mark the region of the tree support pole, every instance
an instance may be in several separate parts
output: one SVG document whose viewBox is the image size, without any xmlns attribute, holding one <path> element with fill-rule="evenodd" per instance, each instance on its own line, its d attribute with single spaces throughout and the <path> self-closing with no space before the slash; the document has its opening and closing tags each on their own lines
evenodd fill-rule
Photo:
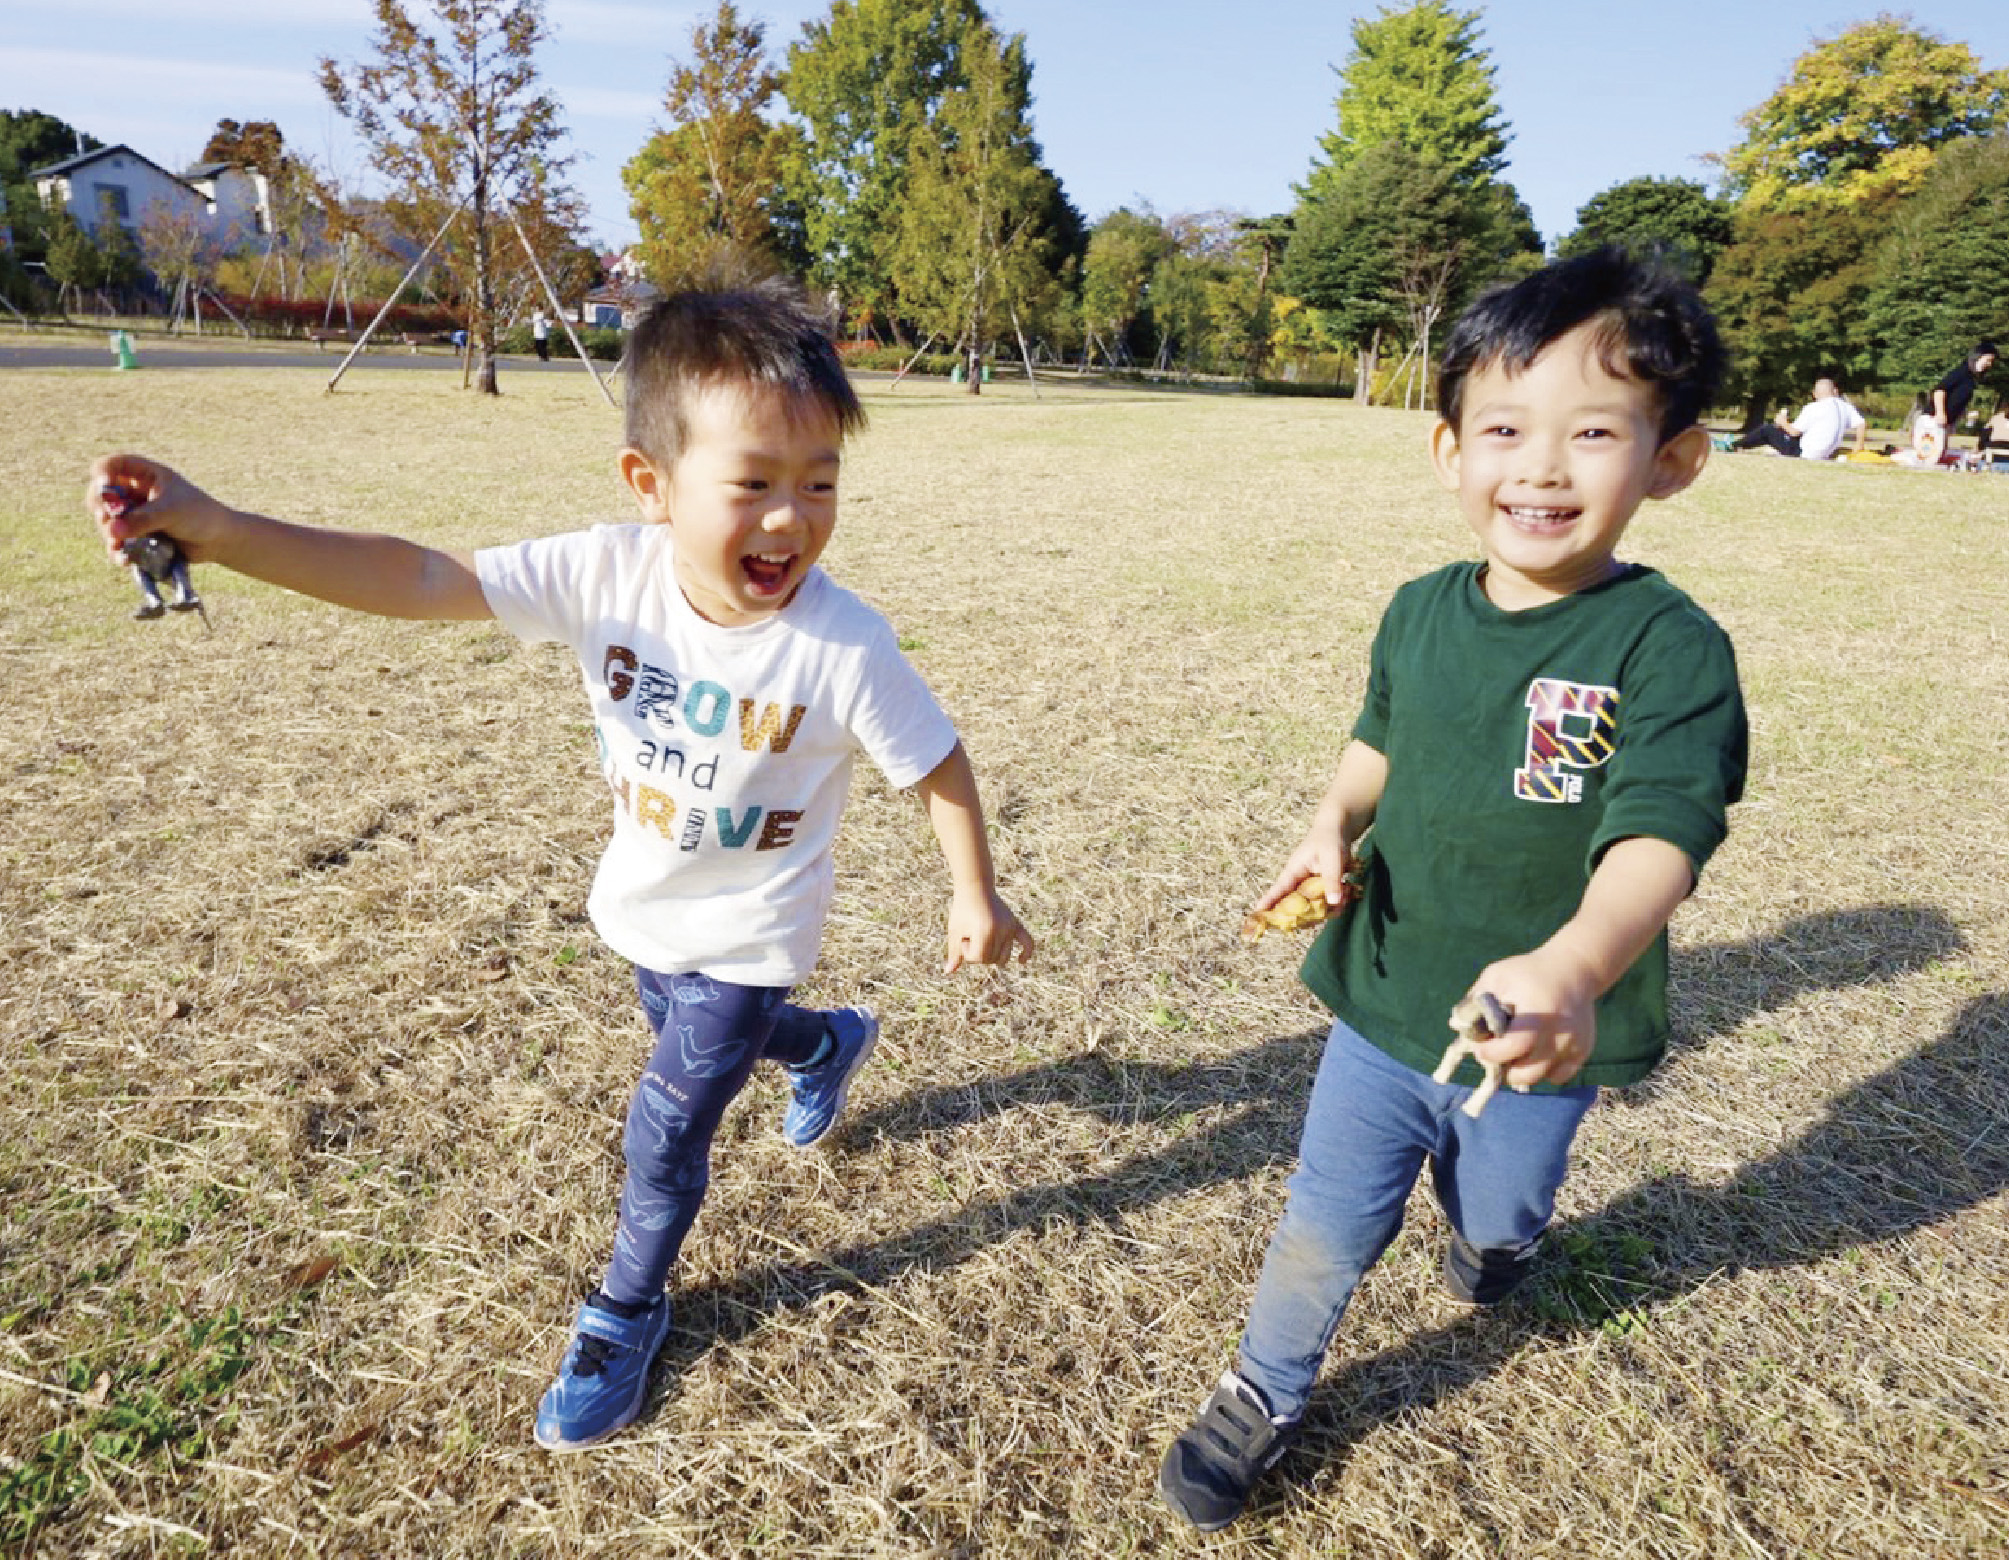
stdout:
<svg viewBox="0 0 2009 1560">
<path fill-rule="evenodd" d="M 581 362 L 610 407 L 620 409 L 586 352 L 574 331 L 561 302 L 545 272 L 516 214 L 512 211 L 510 215 L 512 224 L 556 317 L 570 340 Z"/>
<path fill-rule="evenodd" d="M 327 392 L 332 393 L 355 357 L 361 352 L 380 323 L 443 239 L 451 225 L 465 207 L 464 199 L 449 214 L 430 243 L 411 267 L 344 358 L 328 383 Z"/>
<path fill-rule="evenodd" d="M 1022 359 L 1035 399 L 1040 399 L 1039 388 L 1031 356 L 1016 309 L 1014 304 L 1011 312 L 1015 331 L 1021 350 Z"/>
</svg>

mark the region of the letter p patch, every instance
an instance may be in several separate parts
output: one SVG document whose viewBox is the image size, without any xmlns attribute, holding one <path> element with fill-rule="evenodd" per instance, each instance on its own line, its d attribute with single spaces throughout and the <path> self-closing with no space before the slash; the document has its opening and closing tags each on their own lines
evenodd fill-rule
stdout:
<svg viewBox="0 0 2009 1560">
<path fill-rule="evenodd" d="M 1560 679 L 1536 678 L 1530 683 L 1526 698 L 1529 716 L 1524 767 L 1514 771 L 1514 794 L 1519 799 L 1545 803 L 1575 803 L 1582 799 L 1584 773 L 1606 764 L 1615 752 L 1616 710 L 1621 694 L 1614 688 L 1572 683 Z"/>
</svg>

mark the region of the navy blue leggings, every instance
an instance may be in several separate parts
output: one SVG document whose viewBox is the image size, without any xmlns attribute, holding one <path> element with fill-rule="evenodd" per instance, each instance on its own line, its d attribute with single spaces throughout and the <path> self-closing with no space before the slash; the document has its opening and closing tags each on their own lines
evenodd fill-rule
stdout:
<svg viewBox="0 0 2009 1560">
<path fill-rule="evenodd" d="M 637 968 L 641 1004 L 658 1040 L 629 1107 L 624 1142 L 626 1164 L 614 1253 L 600 1289 L 610 1299 L 629 1304 L 651 1304 L 659 1295 L 708 1188 L 710 1146 L 724 1112 L 763 1057 L 797 1067 L 817 1051 L 825 1033 L 823 1013 L 788 1004 L 788 988 L 747 987 L 699 974 L 664 975 Z"/>
</svg>

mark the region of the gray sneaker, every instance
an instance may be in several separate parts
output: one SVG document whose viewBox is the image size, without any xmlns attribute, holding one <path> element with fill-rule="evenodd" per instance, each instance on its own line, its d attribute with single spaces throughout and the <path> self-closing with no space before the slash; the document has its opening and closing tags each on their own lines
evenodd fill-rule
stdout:
<svg viewBox="0 0 2009 1560">
<path fill-rule="evenodd" d="M 1297 1435 L 1298 1421 L 1276 1421 L 1261 1391 L 1231 1369 L 1224 1376 L 1192 1425 L 1169 1446 L 1159 1472 L 1159 1491 L 1169 1507 L 1201 1531 L 1210 1532 L 1225 1527 L 1243 1511 L 1255 1481 L 1284 1456 Z"/>
</svg>

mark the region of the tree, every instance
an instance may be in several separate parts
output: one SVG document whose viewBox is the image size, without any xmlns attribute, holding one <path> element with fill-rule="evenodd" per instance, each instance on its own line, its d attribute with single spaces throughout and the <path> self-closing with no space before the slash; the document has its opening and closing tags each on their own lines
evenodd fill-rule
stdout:
<svg viewBox="0 0 2009 1560">
<path fill-rule="evenodd" d="M 891 276 L 902 306 L 922 327 L 955 341 L 965 360 L 969 393 L 980 393 L 982 361 L 991 342 L 1008 328 L 1018 336 L 1026 316 L 1038 313 L 1056 291 L 1049 219 L 1061 197 L 1057 180 L 1044 168 L 1029 120 L 1031 70 L 1022 33 L 1001 39 L 986 23 L 973 24 L 958 48 L 967 83 L 946 93 L 932 122 L 913 138 L 906 200 L 902 204 Z"/>
<path fill-rule="evenodd" d="M 194 208 L 174 208 L 158 200 L 151 204 L 141 220 L 139 239 L 141 254 L 160 283 L 173 289 L 178 322 L 180 308 L 200 309 L 192 295 L 207 287 L 219 253 L 211 239 L 205 214 Z"/>
<path fill-rule="evenodd" d="M 103 143 L 53 115 L 34 110 L 0 110 L 0 185 L 15 252 L 24 259 L 44 260 L 48 241 L 48 224 L 35 186 L 29 176 L 35 170 L 83 152 L 98 149 Z"/>
<path fill-rule="evenodd" d="M 476 384 L 484 393 L 497 394 L 495 355 L 500 270 L 497 246 L 516 236 L 500 224 L 513 206 L 572 199 L 560 181 L 571 159 L 554 154 L 563 134 L 556 99 L 537 90 L 536 48 L 546 35 L 542 0 L 424 0 L 438 32 L 422 31 L 401 0 L 373 0 L 378 29 L 371 41 L 375 59 L 345 70 L 330 58 L 321 60 L 320 83 L 334 108 L 354 125 L 374 166 L 399 194 L 391 204 L 413 221 L 413 235 L 435 228 L 460 208 L 444 252 L 461 277 L 477 359 Z"/>
<path fill-rule="evenodd" d="M 2009 254 L 2009 135 L 1962 140 L 1941 152 L 1920 191 L 1897 210 L 1892 228 L 1875 256 L 1867 314 L 1881 378 L 1916 389 L 1929 385 L 1981 340 L 2009 339 L 2009 286 L 2005 286 L 2004 263 Z"/>
<path fill-rule="evenodd" d="M 49 215 L 46 225 L 46 265 L 49 276 L 58 286 L 58 308 L 66 312 L 72 299 L 80 300 L 83 293 L 104 286 L 106 278 L 104 259 L 90 233 L 67 209 L 60 207 Z"/>
<path fill-rule="evenodd" d="M 787 244 L 776 216 L 784 137 L 764 115 L 779 92 L 780 77 L 767 58 L 763 23 L 742 20 L 732 0 L 721 0 L 711 22 L 692 27 L 689 63 L 673 59 L 665 106 L 670 127 L 654 133 L 621 173 L 640 232 L 639 252 L 644 270 L 657 284 L 672 289 L 728 260 L 759 270 L 779 267 Z"/>
<path fill-rule="evenodd" d="M 1905 18 L 1884 14 L 1821 41 L 1796 61 L 1787 79 L 1771 96 L 1739 119 L 1747 134 L 1721 161 L 1729 194 L 1758 209 L 1830 209 L 1912 191 L 1923 181 L 1936 149 L 1960 138 L 1990 133 L 2009 124 L 2009 71 L 1984 71 L 1970 48 L 1918 27 Z"/>
<path fill-rule="evenodd" d="M 201 163 L 227 163 L 256 170 L 270 179 L 276 178 L 287 157 L 283 135 L 276 123 L 269 121 L 242 122 L 221 117 L 198 158 Z"/>
<path fill-rule="evenodd" d="M 1704 295 L 1722 328 L 1732 367 L 1725 389 L 1742 401 L 1747 422 L 1755 422 L 1780 405 L 1804 400 L 1815 378 L 1831 374 L 1847 386 L 1868 383 L 1874 366 L 1867 315 L 1874 256 L 1891 223 L 1896 198 L 1889 195 L 1824 212 L 1775 210 L 1744 205 L 1735 212 L 1733 241 L 1718 257 Z"/>
<path fill-rule="evenodd" d="M 1090 232 L 1082 274 L 1080 299 L 1085 351 L 1099 344 L 1105 358 L 1113 364 L 1129 356 L 1131 326 L 1144 311 L 1151 277 L 1160 262 L 1176 252 L 1176 244 L 1159 219 L 1146 207 L 1141 213 L 1118 207 L 1098 222 Z"/>
<path fill-rule="evenodd" d="M 803 36 L 788 52 L 782 91 L 796 120 L 785 140 L 783 177 L 788 198 L 801 213 L 813 277 L 840 292 L 849 311 L 892 316 L 891 255 L 899 235 L 901 205 L 906 197 L 911 145 L 948 93 L 968 84 L 960 49 L 966 37 L 988 20 L 975 0 L 834 0 L 826 19 L 805 24 Z"/>
<path fill-rule="evenodd" d="M 1389 140 L 1356 159 L 1322 197 L 1306 198 L 1297 216 L 1280 277 L 1284 290 L 1324 313 L 1328 330 L 1360 353 L 1355 395 L 1371 399 L 1381 347 L 1392 341 L 1406 346 L 1406 401 L 1418 398 L 1439 322 L 1483 284 L 1533 263 L 1540 242 L 1524 205 L 1509 186 L 1493 182 L 1461 187 L 1452 169 Z"/>
<path fill-rule="evenodd" d="M 1617 244 L 1645 257 L 1657 258 L 1698 285 L 1706 284 L 1716 258 L 1732 238 L 1732 205 L 1727 199 L 1710 194 L 1700 182 L 1677 178 L 1641 177 L 1622 182 L 1591 197 L 1576 212 L 1576 228 L 1558 244 L 1558 256 L 1569 259 L 1608 244 Z"/>
<path fill-rule="evenodd" d="M 1353 51 L 1341 68 L 1337 129 L 1321 138 L 1322 161 L 1316 161 L 1301 194 L 1312 199 L 1326 194 L 1357 160 L 1375 147 L 1392 142 L 1446 170 L 1456 185 L 1484 184 L 1503 171 L 1509 135 L 1494 92 L 1494 68 L 1479 41 L 1480 11 L 1456 11 L 1444 0 L 1417 0 L 1401 10 L 1383 7 L 1376 19 L 1360 18 L 1352 24 Z"/>
</svg>

